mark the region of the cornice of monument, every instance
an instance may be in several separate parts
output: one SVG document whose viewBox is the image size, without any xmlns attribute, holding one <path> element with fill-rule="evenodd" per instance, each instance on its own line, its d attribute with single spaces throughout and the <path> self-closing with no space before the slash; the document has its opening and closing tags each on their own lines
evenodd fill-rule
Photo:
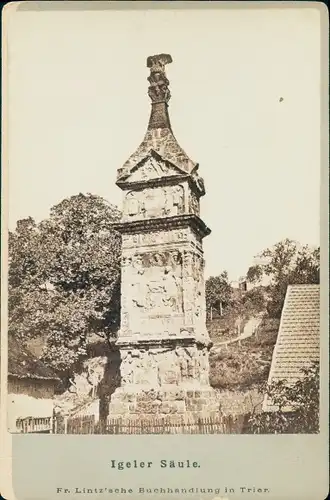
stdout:
<svg viewBox="0 0 330 500">
<path fill-rule="evenodd" d="M 128 180 L 118 181 L 116 184 L 121 188 L 126 190 L 133 189 L 142 189 L 150 187 L 166 186 L 169 185 L 177 184 L 186 180 L 191 182 L 191 177 L 187 174 L 178 174 L 176 175 L 170 175 L 163 177 L 152 179 L 135 182 L 132 182 Z"/>
<path fill-rule="evenodd" d="M 194 214 L 183 214 L 183 215 L 145 219 L 130 221 L 114 223 L 112 225 L 114 229 L 121 233 L 134 233 L 136 232 L 141 233 L 166 229 L 174 229 L 187 227 L 191 227 L 203 238 L 211 233 L 211 229 L 205 224 L 201 218 Z"/>
<path fill-rule="evenodd" d="M 141 144 L 125 163 L 117 172 L 117 184 L 120 185 L 120 181 L 128 177 L 134 168 L 138 166 L 152 151 L 156 152 L 162 159 L 169 162 L 186 174 L 191 174 L 198 169 L 198 164 L 192 161 L 178 143 L 173 133 L 168 112 L 168 103 L 170 99 L 169 83 L 165 71 L 165 66 L 173 61 L 169 54 L 158 54 L 147 58 L 147 67 L 150 69 L 148 94 L 151 100 L 151 111 L 147 131 Z"/>
<path fill-rule="evenodd" d="M 197 338 L 193 336 L 187 335 L 178 335 L 171 337 L 172 336 L 165 337 L 164 335 L 156 336 L 147 336 L 137 335 L 135 332 L 134 335 L 130 336 L 121 337 L 116 340 L 116 347 L 131 349 L 135 346 L 139 346 L 141 348 L 148 348 L 152 347 L 167 348 L 172 349 L 174 345 L 191 346 L 195 345 L 204 346 L 211 350 L 213 344 L 210 339 L 203 339 Z"/>
</svg>

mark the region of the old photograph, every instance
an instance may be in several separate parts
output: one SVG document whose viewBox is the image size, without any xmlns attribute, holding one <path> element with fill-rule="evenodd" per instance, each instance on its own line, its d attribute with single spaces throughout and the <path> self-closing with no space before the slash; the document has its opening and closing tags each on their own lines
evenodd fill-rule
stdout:
<svg viewBox="0 0 330 500">
<path fill-rule="evenodd" d="M 294 23 L 289 11 L 275 11 L 274 17 L 260 16 L 260 31 L 247 12 L 230 11 L 203 27 L 203 11 L 198 36 L 179 29 L 174 12 L 159 22 L 146 23 L 135 12 L 135 20 L 117 28 L 110 15 L 84 17 L 77 11 L 67 18 L 54 11 L 52 20 L 37 24 L 22 11 L 11 22 L 8 43 L 8 329 L 3 334 L 8 341 L 7 428 L 11 433 L 84 434 L 319 434 L 320 286 L 320 49 L 318 18 L 303 10 Z M 144 25 L 140 35 L 131 26 Z"/>
</svg>

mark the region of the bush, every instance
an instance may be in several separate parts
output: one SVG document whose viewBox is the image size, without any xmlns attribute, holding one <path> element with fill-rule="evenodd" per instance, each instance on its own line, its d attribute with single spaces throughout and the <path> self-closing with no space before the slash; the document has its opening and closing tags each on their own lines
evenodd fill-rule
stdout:
<svg viewBox="0 0 330 500">
<path fill-rule="evenodd" d="M 266 388 L 266 393 L 270 400 L 277 410 L 272 412 L 266 412 L 251 415 L 249 422 L 249 432 L 257 434 L 276 433 L 303 433 L 307 434 L 319 432 L 319 362 L 314 362 L 309 367 L 302 369 L 303 377 L 290 386 L 284 381 L 275 382 Z"/>
<path fill-rule="evenodd" d="M 265 291 L 260 287 L 254 288 L 245 293 L 242 299 L 242 304 L 244 312 L 249 316 L 257 314 L 265 310 L 266 306 Z"/>
<path fill-rule="evenodd" d="M 220 352 L 210 356 L 210 382 L 212 386 L 219 389 L 238 390 L 245 390 L 257 386 L 267 379 L 269 371 L 271 359 L 271 352 L 266 355 L 260 350 L 243 347 L 238 347 L 238 344 L 228 345 L 228 349 L 224 347 Z"/>
</svg>

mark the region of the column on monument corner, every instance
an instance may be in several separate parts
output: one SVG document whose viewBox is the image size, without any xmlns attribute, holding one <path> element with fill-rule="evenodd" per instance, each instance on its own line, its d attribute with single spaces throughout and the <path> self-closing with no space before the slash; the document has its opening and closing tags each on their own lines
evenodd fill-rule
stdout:
<svg viewBox="0 0 330 500">
<path fill-rule="evenodd" d="M 117 342 L 121 353 L 121 385 L 111 397 L 110 415 L 138 415 L 148 413 L 164 414 L 191 411 L 216 410 L 218 406 L 214 392 L 209 384 L 209 353 L 210 341 L 206 328 L 204 266 L 202 239 L 211 232 L 200 218 L 200 199 L 205 193 L 203 180 L 198 176 L 198 164 L 193 163 L 179 145 L 173 135 L 168 112 L 168 103 L 170 98 L 169 83 L 165 73 L 165 65 L 172 62 L 171 56 L 163 54 L 147 58 L 147 65 L 150 70 L 148 94 L 151 100 L 151 113 L 148 128 L 143 141 L 136 151 L 118 171 L 117 184 L 123 191 L 122 221 L 116 225 L 122 236 L 121 326 Z"/>
</svg>

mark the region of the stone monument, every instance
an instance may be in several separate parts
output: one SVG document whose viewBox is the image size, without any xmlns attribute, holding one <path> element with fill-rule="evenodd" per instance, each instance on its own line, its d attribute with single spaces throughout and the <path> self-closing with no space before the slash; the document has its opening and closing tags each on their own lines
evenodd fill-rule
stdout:
<svg viewBox="0 0 330 500">
<path fill-rule="evenodd" d="M 116 184 L 123 190 L 123 216 L 116 228 L 122 235 L 121 325 L 117 342 L 121 356 L 121 384 L 112 395 L 109 410 L 112 418 L 117 415 L 137 417 L 148 414 L 166 415 L 173 413 L 209 414 L 219 409 L 215 391 L 209 386 L 209 351 L 211 344 L 206 327 L 204 265 L 202 239 L 211 232 L 200 218 L 200 199 L 205 193 L 203 180 L 198 174 L 198 165 L 191 160 L 181 148 L 173 135 L 168 112 L 168 103 L 170 98 L 169 83 L 165 73 L 165 65 L 172 62 L 171 55 L 161 54 L 148 57 L 147 66 L 150 70 L 148 94 L 151 100 L 151 113 L 146 134 L 143 141 L 136 151 L 118 171 Z"/>
</svg>

